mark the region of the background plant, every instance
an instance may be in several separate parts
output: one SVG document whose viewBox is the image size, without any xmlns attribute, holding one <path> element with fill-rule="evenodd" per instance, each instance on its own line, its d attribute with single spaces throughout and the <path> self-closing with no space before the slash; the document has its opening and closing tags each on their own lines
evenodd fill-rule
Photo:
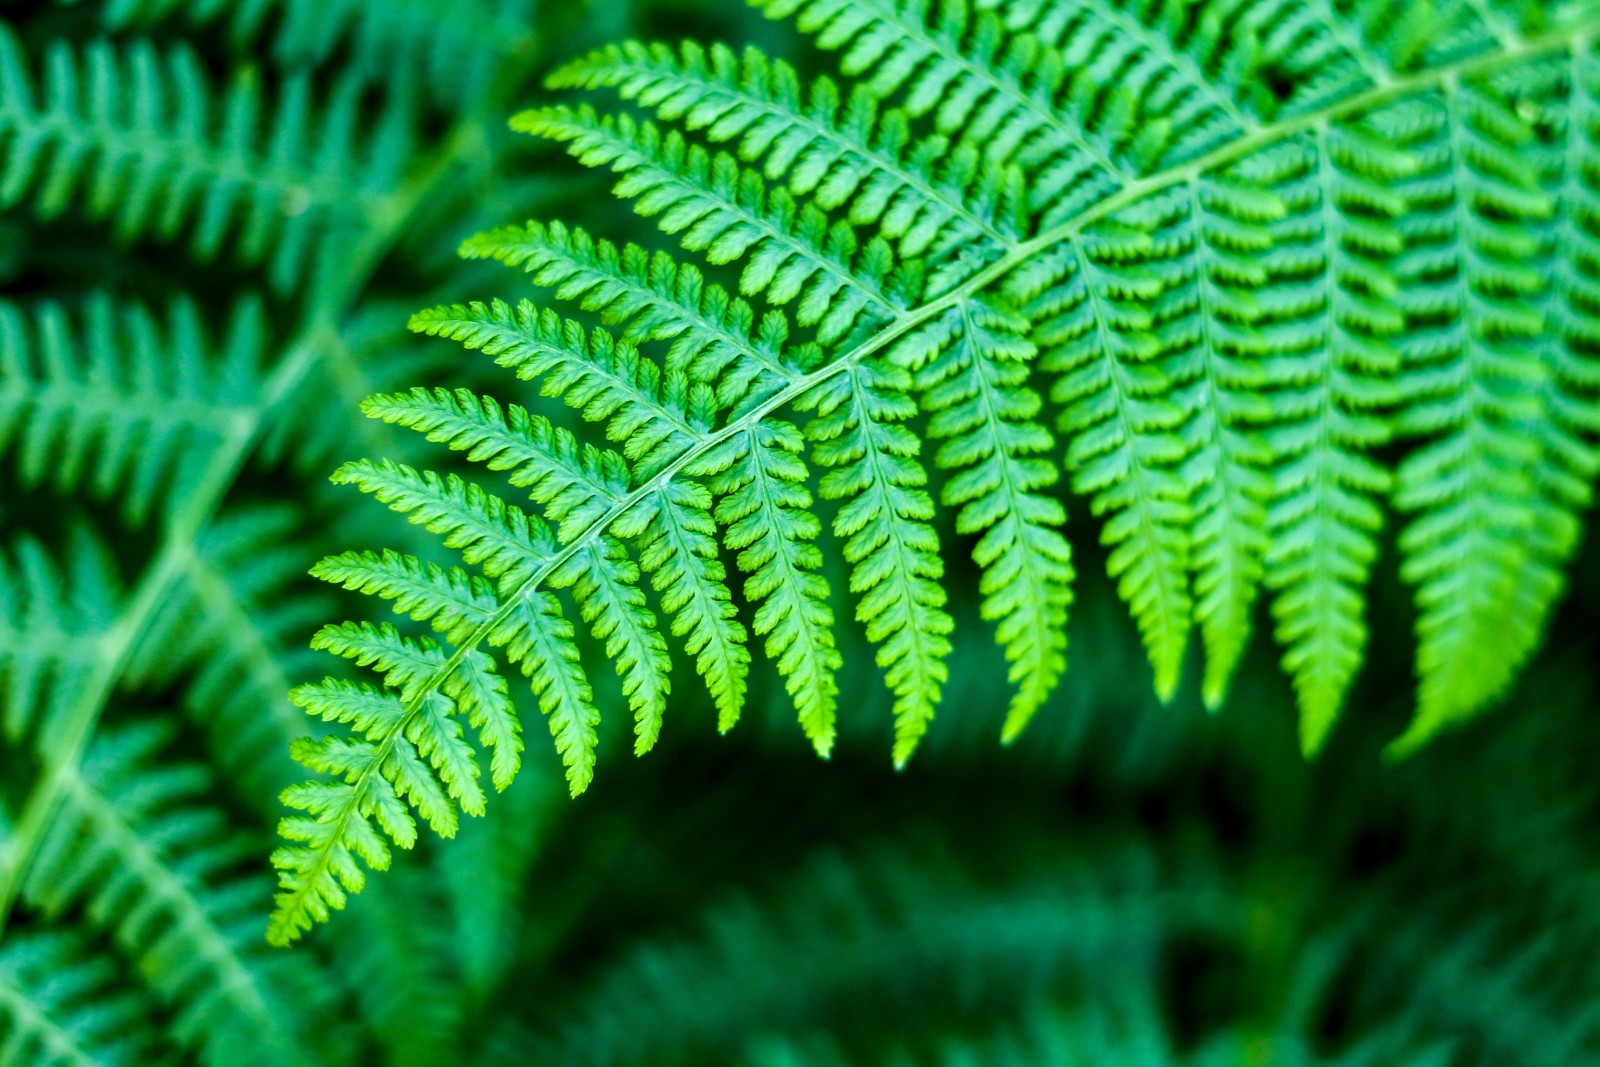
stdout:
<svg viewBox="0 0 1600 1067">
<path fill-rule="evenodd" d="M 719 739 L 715 703 L 680 683 L 660 752 L 638 763 L 614 758 L 583 800 L 568 802 L 557 753 L 530 743 L 518 780 L 444 846 L 425 837 L 328 928 L 287 954 L 261 943 L 275 792 L 297 777 L 286 743 L 313 726 L 282 694 L 326 669 L 304 642 L 341 605 L 302 571 L 327 552 L 384 546 L 444 564 L 432 538 L 323 481 L 336 462 L 367 453 L 441 466 L 440 454 L 353 414 L 363 396 L 421 385 L 505 389 L 488 362 L 402 336 L 414 308 L 522 290 L 515 275 L 448 255 L 457 240 L 512 218 L 549 218 L 657 246 L 603 195 L 606 182 L 500 131 L 507 113 L 546 97 L 535 78 L 591 43 L 638 35 L 757 41 L 810 71 L 825 62 L 781 28 L 718 9 L 615 6 L 567 14 L 508 5 L 451 21 L 455 6 L 285 4 L 82 4 L 8 12 L 11 58 L 4 81 L 7 283 L 3 347 L 7 553 L 1 841 L 0 1046 L 23 1062 L 300 1062 L 1075 1063 L 1144 1055 L 1156 1062 L 1581 1063 L 1593 1058 L 1593 798 L 1590 785 L 1594 564 L 1584 555 L 1539 664 L 1500 713 L 1392 768 L 1374 758 L 1412 712 L 1406 592 L 1386 544 L 1375 569 L 1370 662 L 1349 702 L 1353 712 L 1314 764 L 1299 758 L 1287 691 L 1262 646 L 1247 653 L 1225 713 L 1205 715 L 1195 669 L 1165 709 L 1148 696 L 1149 667 L 1079 513 L 1071 674 L 1011 749 L 996 747 L 998 653 L 981 642 L 979 579 L 961 553 L 946 554 L 955 642 L 941 714 L 903 775 L 887 773 L 893 714 L 864 637 L 841 625 L 839 691 L 853 696 L 826 765 L 811 755 L 779 677 L 751 672 L 745 723 Z M 597 709 L 626 708 L 620 681 L 593 671 Z M 602 716 L 600 746 L 623 746 L 626 715 Z M 837 591 L 849 582 L 830 550 L 820 571 Z M 607 654 L 578 635 L 586 664 Z"/>
</svg>

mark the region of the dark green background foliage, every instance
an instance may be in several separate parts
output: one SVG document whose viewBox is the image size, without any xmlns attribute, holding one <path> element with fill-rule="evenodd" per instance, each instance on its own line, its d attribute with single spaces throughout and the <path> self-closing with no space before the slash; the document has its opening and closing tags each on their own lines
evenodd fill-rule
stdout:
<svg viewBox="0 0 1600 1067">
<path fill-rule="evenodd" d="M 455 471 L 445 450 L 358 414 L 364 396 L 422 385 L 477 388 L 564 419 L 481 355 L 404 331 L 416 308 L 527 292 L 517 273 L 452 254 L 467 236 L 517 219 L 561 220 L 612 240 L 670 247 L 609 194 L 611 177 L 505 128 L 512 112 L 558 99 L 540 78 L 584 50 L 624 38 L 750 42 L 810 73 L 832 64 L 785 24 L 712 0 L 537 4 L 532 0 L 87 0 L 0 4 L 0 418 L 0 1064 L 319 1063 L 659 1065 L 1600 1064 L 1600 826 L 1593 768 L 1600 554 L 1580 549 L 1538 655 L 1498 708 L 1396 763 L 1381 755 L 1413 719 L 1415 610 L 1392 530 L 1382 533 L 1365 616 L 1373 632 L 1343 715 L 1315 760 L 1302 758 L 1294 690 L 1266 639 L 1266 605 L 1223 708 L 1208 713 L 1197 647 L 1170 703 L 1157 701 L 1141 633 L 1116 594 L 1089 506 L 1066 495 L 1076 572 L 1066 679 L 1012 745 L 997 742 L 1011 699 L 964 535 L 940 513 L 954 646 L 939 714 L 904 771 L 891 770 L 895 702 L 846 606 L 847 568 L 830 547 L 823 565 L 840 618 L 839 735 L 824 763 L 800 730 L 783 680 L 754 653 L 744 719 L 719 736 L 717 708 L 680 652 L 665 733 L 648 758 L 631 760 L 627 700 L 598 641 L 577 637 L 602 716 L 595 782 L 575 801 L 524 684 L 511 685 L 529 737 L 522 772 L 450 841 L 426 833 L 331 921 L 286 951 L 265 944 L 278 791 L 303 777 L 288 744 L 318 727 L 286 698 L 290 687 L 329 671 L 307 640 L 328 619 L 392 617 L 305 574 L 324 554 L 386 547 L 449 564 L 435 538 L 326 478 L 339 462 L 374 455 Z M 1318 4 L 1333 18 L 1394 18 L 1391 4 Z"/>
</svg>

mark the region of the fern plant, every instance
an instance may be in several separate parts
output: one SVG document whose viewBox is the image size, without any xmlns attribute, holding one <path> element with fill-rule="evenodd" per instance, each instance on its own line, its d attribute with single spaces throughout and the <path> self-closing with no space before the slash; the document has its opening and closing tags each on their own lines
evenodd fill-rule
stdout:
<svg viewBox="0 0 1600 1067">
<path fill-rule="evenodd" d="M 1015 685 L 1002 736 L 1015 738 L 1062 677 L 1073 572 L 1060 481 L 1098 517 L 1109 569 L 1143 636 L 1158 695 L 1173 697 L 1193 630 L 1205 649 L 1204 700 L 1223 704 L 1265 586 L 1309 753 L 1324 743 L 1365 654 L 1365 598 L 1389 504 L 1400 515 L 1399 564 L 1417 602 L 1417 717 L 1392 751 L 1405 752 L 1499 697 L 1539 642 L 1600 470 L 1600 232 L 1596 196 L 1597 14 L 1585 5 L 1204 3 L 755 0 L 838 55 L 843 81 L 806 77 L 755 50 L 627 44 L 596 51 L 554 73 L 552 88 L 614 89 L 632 108 L 556 103 L 519 114 L 513 128 L 560 142 L 584 165 L 616 172 L 616 192 L 707 265 L 548 222 L 490 231 L 465 243 L 463 255 L 508 263 L 598 326 L 527 301 L 448 304 L 415 315 L 412 328 L 475 348 L 596 426 L 569 428 L 550 405 L 437 388 L 372 396 L 365 412 L 462 453 L 527 494 L 521 503 L 475 481 L 382 459 L 348 463 L 336 474 L 440 537 L 474 571 L 389 552 L 335 555 L 316 569 L 326 580 L 383 597 L 435 635 L 360 622 L 325 627 L 315 644 L 381 673 L 382 685 L 334 679 L 296 689 L 296 703 L 349 731 L 298 745 L 296 758 L 327 777 L 289 789 L 273 940 L 291 941 L 416 838 L 418 816 L 444 835 L 485 805 L 479 753 L 499 788 L 515 773 L 522 742 L 500 658 L 530 678 L 576 795 L 593 777 L 597 712 L 571 611 L 616 665 L 642 754 L 656 742 L 671 689 L 668 632 L 693 660 L 727 730 L 742 708 L 754 635 L 783 676 L 807 738 L 825 756 L 834 740 L 841 641 L 820 538 L 828 516 L 854 607 L 894 696 L 896 765 L 909 759 L 940 703 L 953 636 L 936 515 L 945 508 L 980 569 L 983 603 Z"/>
</svg>

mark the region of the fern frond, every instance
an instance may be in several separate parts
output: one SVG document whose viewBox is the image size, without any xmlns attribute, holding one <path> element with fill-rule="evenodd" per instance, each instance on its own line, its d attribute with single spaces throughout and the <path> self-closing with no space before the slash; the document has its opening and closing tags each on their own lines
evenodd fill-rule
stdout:
<svg viewBox="0 0 1600 1067">
<path fill-rule="evenodd" d="M 1392 436 L 1386 413 L 1398 402 L 1393 380 L 1400 357 L 1391 339 L 1404 328 L 1403 313 L 1391 303 L 1400 290 L 1394 262 L 1404 243 L 1396 225 L 1405 203 L 1393 184 L 1415 169 L 1413 157 L 1385 139 L 1397 133 L 1373 122 L 1320 129 L 1302 145 L 1294 177 L 1279 187 L 1289 213 L 1278 229 L 1271 331 L 1283 333 L 1285 343 L 1266 369 L 1278 389 L 1273 395 L 1275 418 L 1266 438 L 1275 458 L 1267 579 L 1274 592 L 1273 613 L 1300 705 L 1302 746 L 1315 752 L 1334 721 L 1364 653 L 1367 631 L 1361 599 L 1378 551 L 1375 537 L 1383 521 L 1378 503 L 1389 491 L 1392 476 L 1373 456 Z"/>
<path fill-rule="evenodd" d="M 36 540 L 20 540 L 0 567 L 0 677 L 5 695 L 3 727 L 6 737 L 15 740 L 31 735 L 37 750 L 48 755 L 62 745 L 65 715 L 94 686 L 92 668 L 111 641 L 123 598 L 122 582 L 102 544 L 81 527 L 71 529 L 61 560 L 55 559 Z"/>
<path fill-rule="evenodd" d="M 1193 601 L 1189 586 L 1191 506 L 1179 469 L 1190 451 L 1181 434 L 1189 412 L 1170 393 L 1171 377 L 1156 320 L 1148 306 L 1167 292 L 1167 281 L 1141 261 L 1154 247 L 1142 221 L 1139 227 L 1106 227 L 1069 244 L 1011 283 L 1010 292 L 1033 321 L 1043 369 L 1059 376 L 1050 396 L 1062 409 L 1058 425 L 1068 437 L 1066 458 L 1075 491 L 1089 496 L 1096 515 L 1111 513 L 1101 539 L 1113 548 L 1107 567 L 1134 612 L 1154 670 L 1156 691 L 1165 701 L 1175 693 L 1193 617 Z"/>
<path fill-rule="evenodd" d="M 95 955 L 79 939 L 63 932 L 48 932 L 10 937 L 0 955 L 0 1058 L 9 1063 L 39 1064 L 43 1067 L 87 1067 L 94 1064 L 133 1065 L 150 1062 L 158 1052 L 147 1025 L 152 1005 L 130 990 L 104 955 Z"/>
<path fill-rule="evenodd" d="M 216 0 L 106 0 L 100 15 L 107 30 L 146 29 L 180 14 L 189 26 L 202 27 L 225 21 L 231 41 L 240 48 L 256 44 L 267 25 L 275 25 L 271 49 L 278 60 L 291 67 L 325 64 L 343 44 L 349 47 L 348 69 L 365 80 L 401 86 L 423 83 L 442 102 L 456 106 L 480 99 L 504 57 L 530 51 L 532 6 L 528 0 L 252 0 L 246 3 L 220 3 Z"/>
<path fill-rule="evenodd" d="M 752 624 L 756 634 L 766 636 L 766 651 L 784 677 L 804 731 L 820 755 L 828 756 L 834 742 L 840 658 L 833 635 L 834 615 L 829 602 L 829 584 L 819 572 L 823 557 L 814 544 L 822 525 L 811 509 L 813 499 L 807 486 L 802 433 L 789 423 L 773 419 L 729 441 L 726 452 L 716 453 L 707 463 L 718 468 L 709 485 L 719 498 L 714 517 L 725 529 L 725 547 L 738 553 L 738 567 L 749 575 L 743 588 L 748 601 L 757 605 Z"/>
<path fill-rule="evenodd" d="M 707 426 L 713 399 L 709 389 L 691 385 L 683 373 L 664 377 L 658 365 L 601 329 L 587 335 L 579 324 L 523 301 L 514 308 L 498 300 L 492 304 L 458 305 L 433 309 L 413 316 L 412 329 L 433 336 L 447 337 L 493 357 L 525 379 L 542 378 L 543 395 L 560 397 L 591 421 L 606 420 L 606 436 L 623 445 L 626 458 L 645 472 L 672 460 Z"/>
<path fill-rule="evenodd" d="M 1058 52 L 1028 35 L 1008 39 L 998 18 L 991 12 L 974 13 L 964 0 L 932 10 L 925 0 L 762 0 L 757 4 L 770 17 L 791 17 L 824 48 L 843 50 L 840 66 L 845 75 L 858 76 L 871 96 L 883 100 L 903 89 L 901 105 L 913 119 L 929 115 L 937 132 L 983 144 L 988 161 L 1014 161 L 1030 178 L 1029 206 L 1035 214 L 1047 208 L 1054 218 L 1069 217 L 1115 191 L 1133 173 L 1125 161 L 1114 158 L 1113 137 L 1103 137 L 1054 105 L 1068 61 Z"/>
<path fill-rule="evenodd" d="M 235 436 L 256 403 L 266 322 L 259 302 L 241 303 L 220 345 L 209 344 L 196 306 L 187 299 L 175 300 L 160 321 L 141 304 L 119 302 L 97 292 L 79 310 L 46 301 L 32 306 L 0 301 L 0 452 L 13 451 L 22 487 L 46 483 L 62 494 L 81 488 L 100 499 L 115 496 L 131 522 L 143 522 L 161 498 L 182 500 L 204 473 L 210 453 Z"/>
<path fill-rule="evenodd" d="M 251 853 L 249 841 L 229 834 L 221 811 L 203 802 L 215 785 L 198 765 L 152 765 L 170 730 L 152 723 L 98 738 L 81 771 L 67 770 L 62 802 L 29 871 L 23 894 L 48 917 L 81 906 L 95 925 L 105 928 L 136 963 L 155 997 L 173 1013 L 173 1032 L 207 1064 L 278 1063 L 307 1055 L 298 1037 L 306 1004 L 288 1005 L 279 999 L 286 961 L 260 959 L 257 914 L 268 888 L 262 881 L 238 879 L 239 863 Z"/>
<path fill-rule="evenodd" d="M 1165 327 L 1166 341 L 1179 347 L 1167 364 L 1174 382 L 1187 386 L 1185 403 L 1193 409 L 1182 432 L 1188 454 L 1180 473 L 1190 488 L 1195 614 L 1206 652 L 1202 696 L 1208 707 L 1219 707 L 1250 637 L 1252 612 L 1261 582 L 1266 548 L 1266 508 L 1270 490 L 1267 449 L 1255 429 L 1268 417 L 1262 363 L 1274 354 L 1276 341 L 1258 328 L 1263 312 L 1256 292 L 1270 277 L 1260 260 L 1275 244 L 1268 226 L 1286 211 L 1271 187 L 1281 178 L 1270 157 L 1256 174 L 1237 169 L 1207 178 L 1196 177 L 1180 190 L 1188 205 L 1178 230 L 1190 258 L 1189 283 L 1172 295 L 1179 311 Z"/>
<path fill-rule="evenodd" d="M 120 238 L 186 239 L 197 257 L 210 260 L 228 243 L 245 263 L 264 264 L 274 290 L 294 290 L 306 274 L 335 269 L 337 253 L 378 222 L 408 149 L 410 117 L 395 103 L 386 108 L 371 138 L 358 137 L 360 83 L 346 78 L 318 115 L 306 76 L 292 76 L 274 99 L 265 100 L 258 79 L 247 74 L 218 94 L 193 51 L 179 45 L 163 51 L 142 40 L 123 46 L 100 41 L 82 48 L 56 41 L 44 52 L 43 86 L 36 87 L 12 30 L 0 26 L 0 205 L 30 204 L 43 219 L 77 209 L 93 219 L 111 219 Z"/>
<path fill-rule="evenodd" d="M 465 482 L 379 461 L 348 465 L 340 474 L 444 537 L 484 579 L 381 556 L 346 557 L 336 578 L 391 598 L 447 636 L 451 651 L 393 639 L 360 654 L 393 672 L 400 642 L 410 659 L 387 690 L 335 687 L 317 692 L 320 712 L 368 736 L 303 753 L 349 780 L 298 795 L 322 820 L 288 829 L 317 846 L 289 862 L 290 888 L 312 884 L 353 850 L 386 864 L 388 847 L 363 819 L 382 817 L 402 845 L 415 838 L 406 794 L 431 803 L 390 737 L 434 706 L 449 714 L 461 671 L 485 645 L 531 651 L 553 624 L 528 600 L 566 589 L 624 679 L 642 752 L 656 738 L 669 686 L 667 640 L 639 583 L 647 573 L 730 726 L 743 697 L 748 654 L 715 536 L 737 557 L 755 617 L 819 752 L 832 746 L 839 663 L 806 478 L 818 466 L 861 620 L 895 695 L 897 764 L 910 757 L 944 689 L 953 626 L 919 429 L 925 422 L 958 532 L 974 533 L 985 601 L 1019 685 L 1005 733 L 1013 737 L 1062 675 L 1071 565 L 1035 367 L 1051 385 L 1071 486 L 1101 519 L 1109 569 L 1135 616 L 1161 699 L 1175 696 L 1193 629 L 1206 647 L 1202 696 L 1216 707 L 1247 647 L 1260 588 L 1267 585 L 1311 751 L 1325 738 L 1363 655 L 1363 607 L 1395 442 L 1405 453 L 1394 500 L 1412 516 L 1401 546 L 1421 610 L 1422 735 L 1485 704 L 1517 673 L 1554 601 L 1594 474 L 1594 233 L 1591 14 L 1450 3 L 1433 19 L 1386 5 L 1280 2 L 1147 5 L 891 0 L 759 0 L 839 54 L 848 90 L 748 52 L 628 45 L 591 54 L 555 75 L 558 86 L 612 86 L 655 117 L 554 105 L 522 113 L 515 128 L 564 142 L 581 163 L 618 173 L 617 193 L 739 284 L 736 297 L 688 262 L 537 223 L 468 240 L 466 256 L 501 260 L 605 323 L 595 331 L 527 303 L 452 304 L 417 314 L 412 328 L 478 348 L 602 427 L 566 433 L 524 408 L 461 391 L 375 397 L 368 409 L 481 461 L 530 493 L 535 516 Z M 562 694 L 552 721 L 576 789 L 592 770 L 593 720 L 582 671 L 562 636 L 541 694 Z M 341 891 L 333 885 L 276 930 L 291 937 Z M 1490 619 L 1514 633 L 1487 649 Z"/>
<path fill-rule="evenodd" d="M 1536 642 L 1543 619 L 1521 595 L 1526 583 L 1556 580 L 1545 561 L 1536 559 L 1538 493 L 1533 474 L 1541 461 L 1539 439 L 1520 431 L 1539 411 L 1539 339 L 1545 320 L 1537 304 L 1521 302 L 1540 293 L 1546 284 L 1534 261 L 1541 247 L 1536 227 L 1556 207 L 1542 186 L 1535 161 L 1519 158 L 1518 150 L 1533 143 L 1534 131 L 1488 86 L 1471 79 L 1449 82 L 1418 117 L 1428 132 L 1417 148 L 1422 169 L 1407 189 L 1415 205 L 1406 217 L 1401 299 L 1408 314 L 1402 381 L 1408 403 L 1400 429 L 1430 439 L 1398 468 L 1396 503 L 1416 516 L 1401 534 L 1404 576 L 1418 586 L 1419 712 L 1405 746 L 1499 695 Z"/>
</svg>

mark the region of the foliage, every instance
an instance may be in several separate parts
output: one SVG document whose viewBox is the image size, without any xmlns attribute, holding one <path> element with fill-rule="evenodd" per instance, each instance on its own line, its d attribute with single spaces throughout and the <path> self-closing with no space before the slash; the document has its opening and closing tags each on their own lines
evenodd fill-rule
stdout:
<svg viewBox="0 0 1600 1067">
<path fill-rule="evenodd" d="M 601 327 L 524 300 L 445 304 L 413 315 L 411 329 L 479 350 L 598 427 L 568 431 L 537 409 L 461 389 L 371 396 L 367 415 L 416 430 L 528 491 L 532 511 L 474 483 L 387 461 L 352 461 L 335 473 L 442 538 L 483 575 L 403 557 L 331 557 L 320 576 L 381 597 L 438 635 L 414 639 L 359 623 L 326 627 L 315 643 L 383 674 L 383 685 L 332 680 L 295 691 L 310 713 L 350 728 L 296 752 L 322 778 L 290 791 L 274 938 L 289 941 L 390 861 L 387 839 L 410 848 L 419 816 L 444 835 L 485 802 L 463 721 L 493 753 L 497 788 L 517 769 L 508 689 L 491 649 L 531 678 L 576 795 L 593 780 L 596 716 L 561 593 L 614 662 L 636 722 L 636 753 L 655 744 L 671 689 L 668 632 L 682 640 L 728 730 L 744 704 L 753 628 L 791 690 L 803 731 L 823 756 L 834 746 L 840 654 L 814 496 L 834 503 L 831 527 L 860 623 L 895 696 L 895 764 L 903 767 L 931 723 L 947 682 L 953 623 L 935 496 L 978 563 L 982 599 L 1016 686 L 1001 736 L 1014 740 L 1062 678 L 1074 565 L 1055 484 L 1064 477 L 1101 520 L 1108 570 L 1139 625 L 1161 700 L 1175 696 L 1192 629 L 1202 638 L 1206 704 L 1223 704 L 1267 585 L 1308 754 L 1323 746 L 1365 655 L 1367 596 L 1387 499 L 1402 513 L 1401 575 L 1416 588 L 1418 715 L 1392 751 L 1404 753 L 1501 696 L 1542 638 L 1600 468 L 1593 12 L 1446 6 L 1437 29 L 1367 6 L 1280 19 L 1279 4 L 1178 7 L 759 0 L 841 57 L 842 86 L 750 48 L 614 44 L 558 69 L 552 88 L 611 88 L 636 107 L 603 114 L 587 103 L 544 105 L 513 117 L 512 128 L 564 143 L 581 164 L 617 173 L 615 192 L 707 266 L 539 221 L 470 238 L 463 255 L 505 261 Z M 746 628 L 716 542 L 745 575 Z"/>
<path fill-rule="evenodd" d="M 1598 1064 L 1593 778 L 1596 557 L 1579 535 L 1595 472 L 1593 11 L 1575 5 L 771 0 L 748 12 L 680 0 L 535 7 L 520 0 L 56 0 L 0 15 L 0 1007 L 0 1063 L 31 1063 L 1169 1064 Z M 285 942 L 340 905 L 341 919 L 287 952 L 263 943 L 279 792 L 292 802 L 271 939 Z M 1276 629 L 1289 682 L 1249 632 L 1260 616 Z M 607 43 L 662 35 L 751 46 Z M 655 760 L 601 760 L 624 743 Z M 1507 713 L 1464 722 L 1506 692 Z"/>
</svg>

